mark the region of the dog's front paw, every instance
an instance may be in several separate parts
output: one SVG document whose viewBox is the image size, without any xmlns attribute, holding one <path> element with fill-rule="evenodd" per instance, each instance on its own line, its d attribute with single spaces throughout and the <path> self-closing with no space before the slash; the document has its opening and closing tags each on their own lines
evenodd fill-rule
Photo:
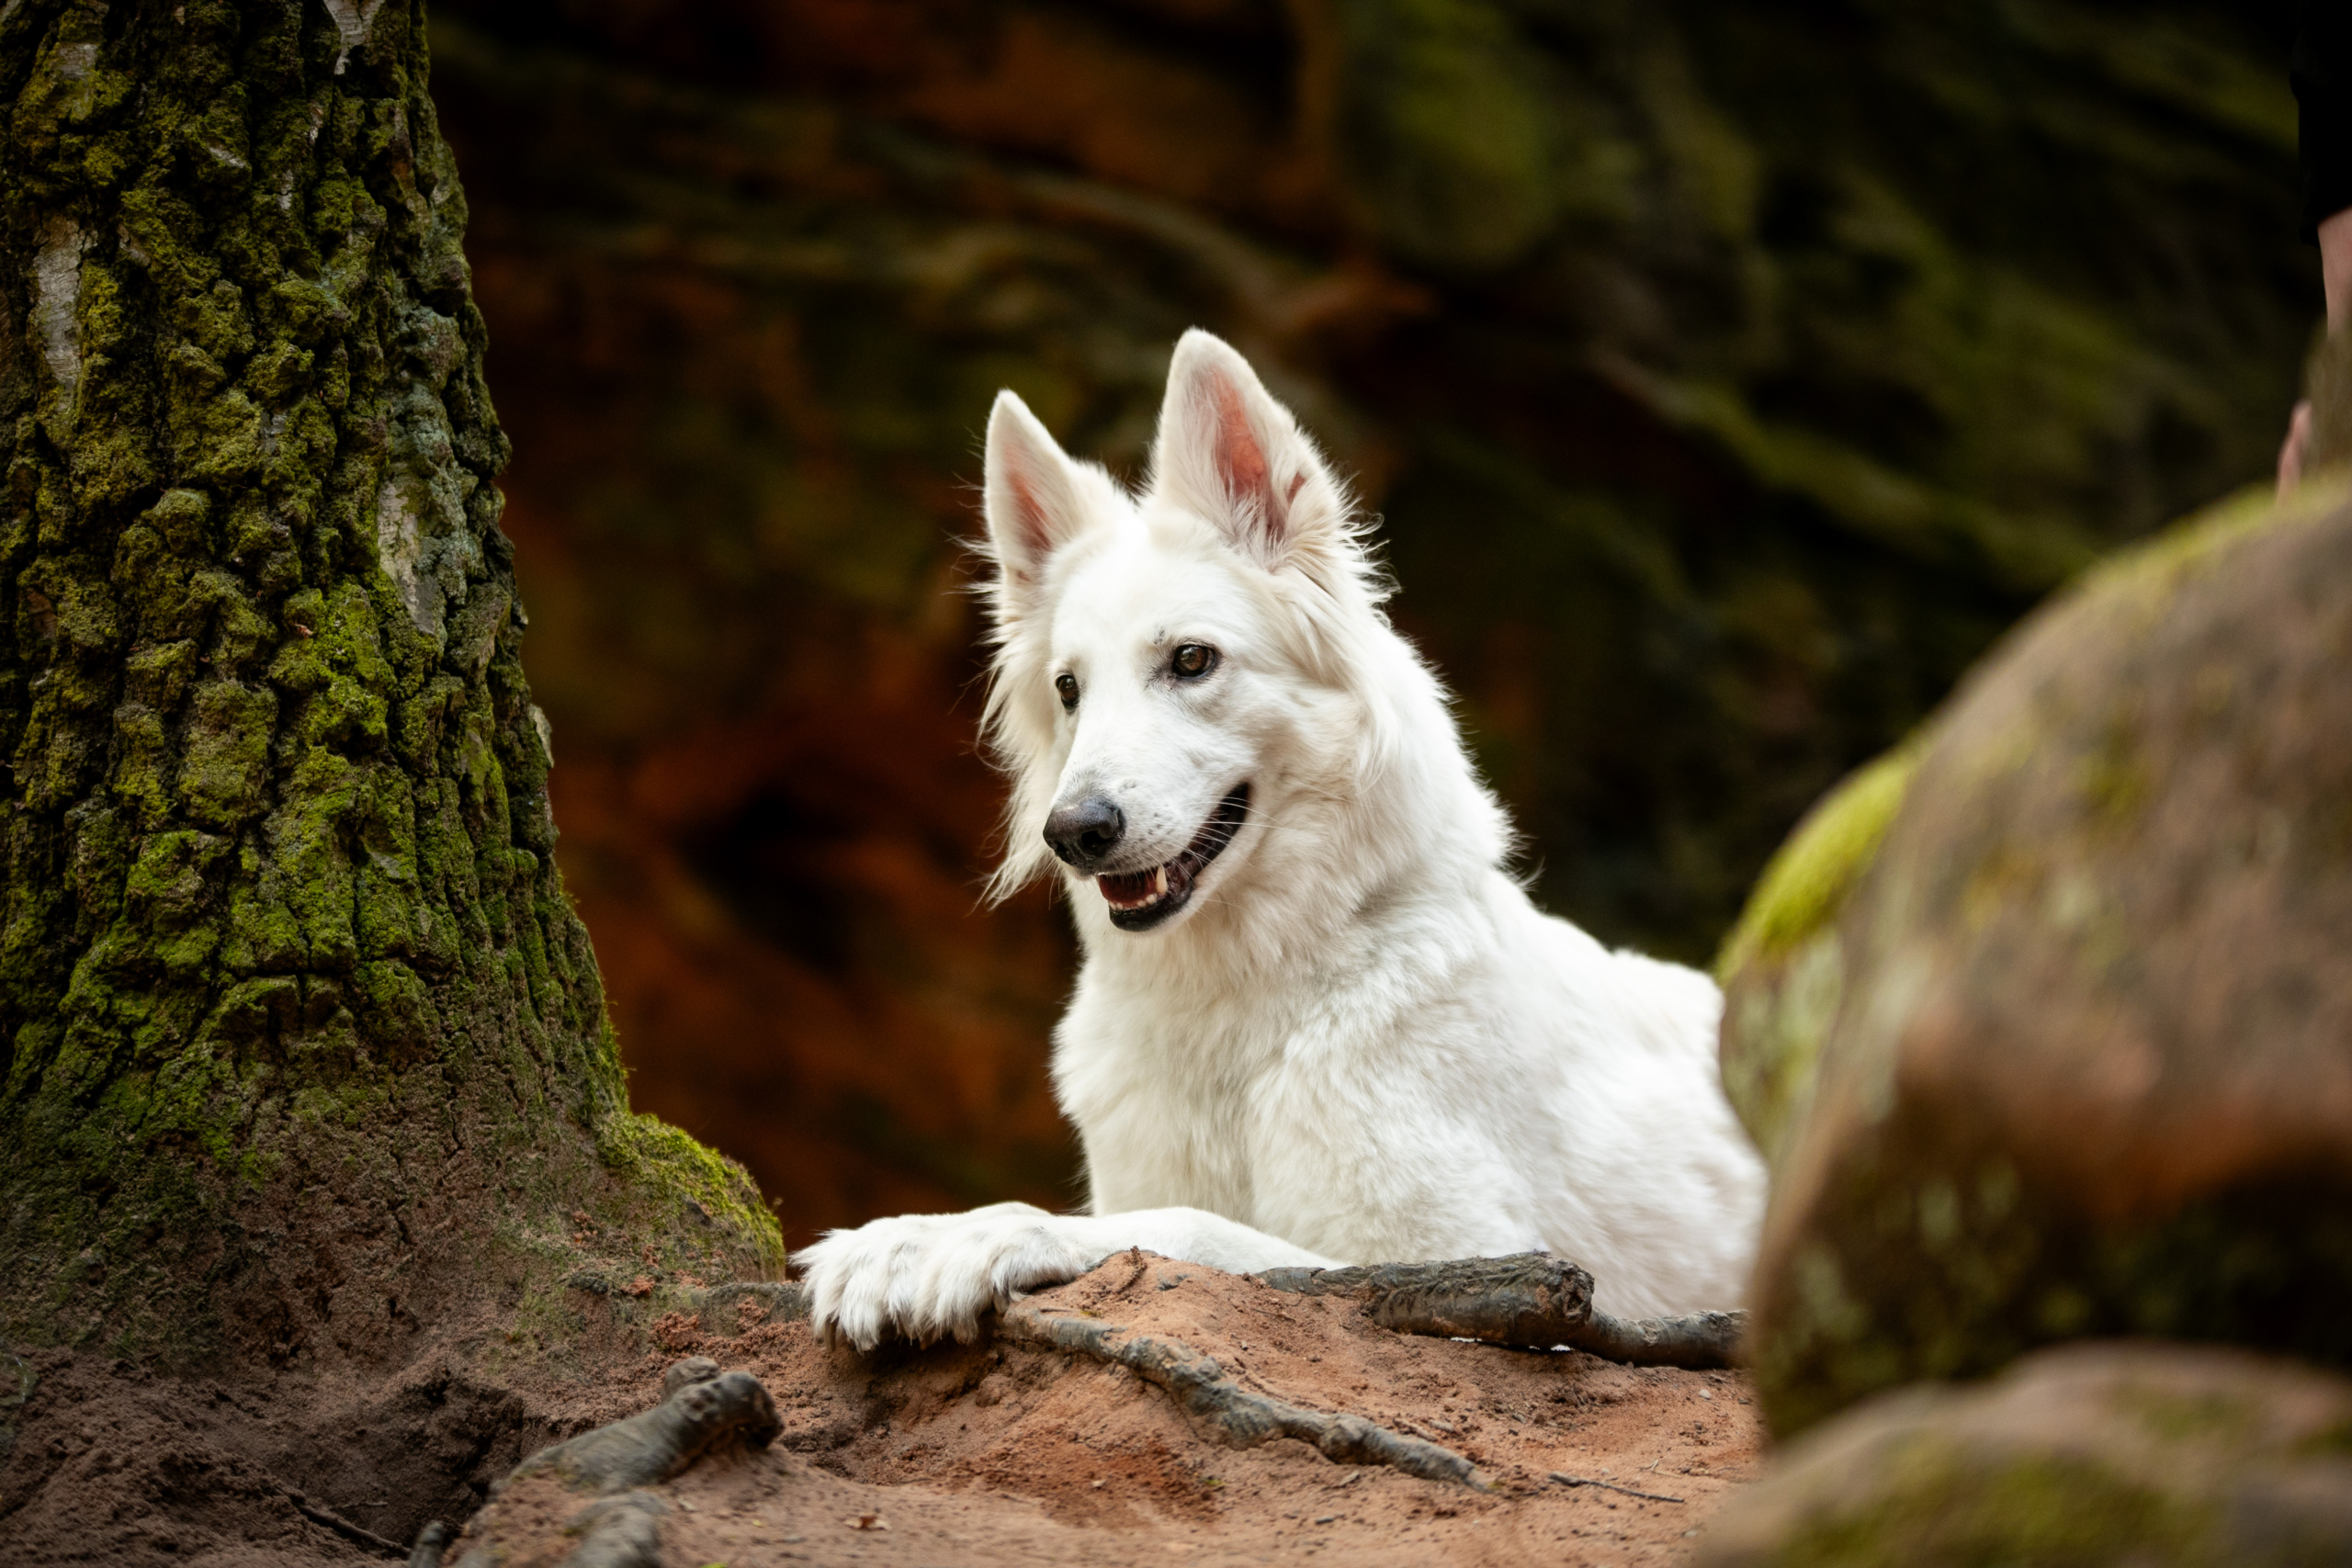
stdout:
<svg viewBox="0 0 2352 1568">
<path fill-rule="evenodd" d="M 875 1221 L 854 1230 L 835 1231 L 801 1253 L 812 1325 L 826 1344 L 847 1342 L 867 1351 L 892 1334 L 926 1344 L 950 1333 L 966 1343 L 977 1337 L 982 1313 L 1009 1302 L 1015 1292 L 1078 1277 L 1100 1259 L 1075 1232 L 1081 1222 L 1022 1203 L 1002 1203 L 955 1215 L 914 1215 Z"/>
</svg>

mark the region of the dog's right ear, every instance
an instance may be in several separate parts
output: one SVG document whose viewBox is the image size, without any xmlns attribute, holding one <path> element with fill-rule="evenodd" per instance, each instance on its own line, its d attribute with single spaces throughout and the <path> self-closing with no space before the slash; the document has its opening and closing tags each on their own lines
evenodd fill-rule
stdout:
<svg viewBox="0 0 2352 1568">
<path fill-rule="evenodd" d="M 1339 483 L 1291 412 L 1271 395 L 1245 357 L 1222 340 L 1196 327 L 1182 334 L 1172 357 L 1153 457 L 1153 493 L 1213 522 L 1235 547 L 1272 570 L 1296 564 L 1315 575 L 1320 566 L 1347 570 L 1350 552 L 1349 503 Z"/>
<path fill-rule="evenodd" d="M 1018 396 L 1008 389 L 1000 392 L 991 412 L 986 434 L 984 509 L 994 558 L 999 569 L 1001 603 L 1012 609 L 1041 583 L 1048 558 L 1076 536 L 1087 521 L 1074 464 Z"/>
</svg>

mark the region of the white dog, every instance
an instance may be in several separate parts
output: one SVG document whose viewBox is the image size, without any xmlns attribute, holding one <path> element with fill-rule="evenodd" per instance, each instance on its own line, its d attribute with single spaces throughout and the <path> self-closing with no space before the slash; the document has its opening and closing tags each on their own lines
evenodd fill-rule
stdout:
<svg viewBox="0 0 2352 1568">
<path fill-rule="evenodd" d="M 1510 835 L 1498 806 L 1473 773 L 1440 682 L 1390 625 L 1349 498 L 1293 417 L 1227 344 L 1194 330 L 1175 349 L 1147 492 L 1136 499 L 1097 465 L 1071 460 L 1013 393 L 1000 393 L 987 430 L 985 496 L 998 646 L 988 723 L 1013 781 L 1009 857 L 995 886 L 1007 892 L 1061 864 L 1086 956 L 1052 1061 L 1058 1100 L 1083 1140 L 1092 1212 L 1061 1216 L 1020 1202 L 837 1230 L 801 1254 L 819 1332 L 870 1349 L 883 1336 L 972 1337 L 983 1312 L 1023 1290 L 1075 1277 L 1131 1245 L 1230 1271 L 1552 1251 L 1589 1269 L 1602 1310 L 1639 1316 L 1731 1307 L 1741 1298 L 1761 1204 L 1763 1168 L 1722 1095 L 1715 1059 L 1720 995 L 1699 972 L 1620 952 L 1536 909 L 1504 867 Z"/>
</svg>

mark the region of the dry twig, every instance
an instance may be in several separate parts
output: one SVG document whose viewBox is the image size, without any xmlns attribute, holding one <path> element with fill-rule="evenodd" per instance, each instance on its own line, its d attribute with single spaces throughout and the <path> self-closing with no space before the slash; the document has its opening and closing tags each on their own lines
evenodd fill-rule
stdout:
<svg viewBox="0 0 2352 1568">
<path fill-rule="evenodd" d="M 1553 1482 L 1571 1487 L 1594 1487 L 1606 1489 L 1641 1499 L 1679 1504 L 1686 1502 L 1685 1498 L 1645 1492 L 1602 1480 L 1572 1476 L 1563 1472 L 1549 1472 L 1548 1478 Z"/>
<path fill-rule="evenodd" d="M 405 1559 L 410 1555 L 407 1550 L 321 1506 L 311 1503 L 304 1493 L 278 1483 L 279 1488 L 302 1517 L 327 1529 L 355 1544 L 390 1558 Z"/>
</svg>

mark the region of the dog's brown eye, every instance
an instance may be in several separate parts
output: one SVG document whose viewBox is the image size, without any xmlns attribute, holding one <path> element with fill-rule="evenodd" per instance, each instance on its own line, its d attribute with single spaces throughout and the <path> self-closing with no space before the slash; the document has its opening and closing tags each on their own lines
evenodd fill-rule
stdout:
<svg viewBox="0 0 2352 1568">
<path fill-rule="evenodd" d="M 1195 678 L 1204 675 L 1216 665 L 1217 656 L 1214 649 L 1204 645 L 1186 644 L 1179 646 L 1174 651 L 1170 662 L 1171 671 L 1180 677 Z"/>
<path fill-rule="evenodd" d="M 1065 672 L 1056 677 L 1055 685 L 1066 711 L 1074 709 L 1078 704 L 1080 694 L 1079 684 L 1073 674 Z"/>
</svg>

